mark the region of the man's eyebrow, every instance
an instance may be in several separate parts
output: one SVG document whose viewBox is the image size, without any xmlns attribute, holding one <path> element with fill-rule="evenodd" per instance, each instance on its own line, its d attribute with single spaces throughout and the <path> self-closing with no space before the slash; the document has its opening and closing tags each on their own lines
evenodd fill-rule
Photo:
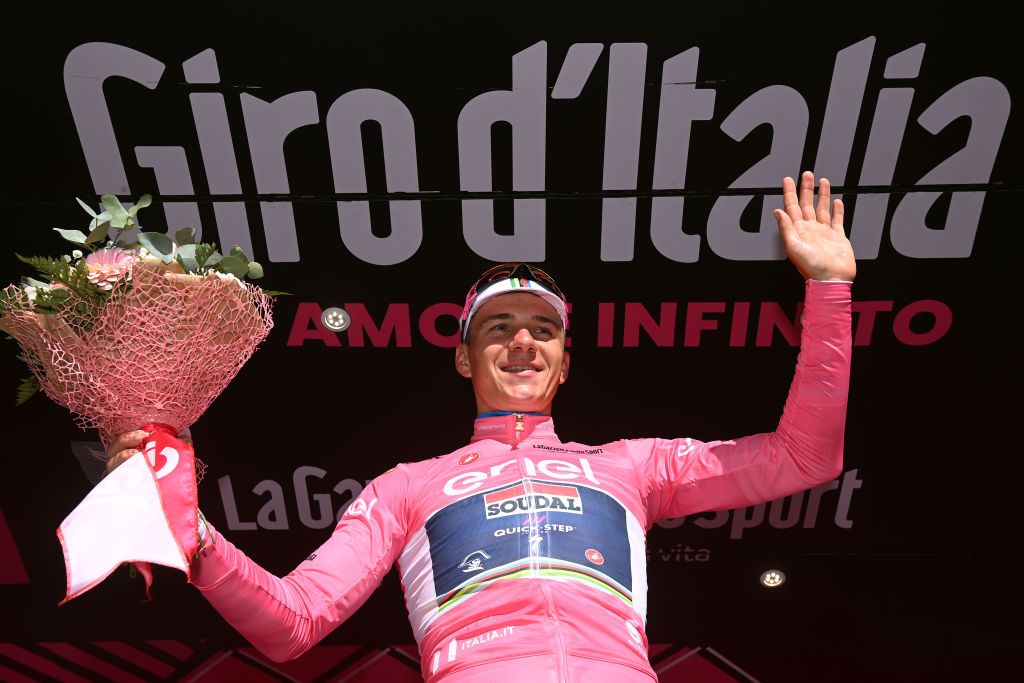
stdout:
<svg viewBox="0 0 1024 683">
<path fill-rule="evenodd" d="M 513 316 L 508 313 L 495 313 L 481 320 L 481 324 L 485 324 L 493 320 L 505 320 L 509 319 Z"/>
<path fill-rule="evenodd" d="M 515 317 L 509 313 L 495 313 L 481 320 L 481 326 L 495 320 L 507 320 Z M 533 320 L 561 328 L 561 322 L 550 317 L 538 314 L 533 316 Z"/>
</svg>

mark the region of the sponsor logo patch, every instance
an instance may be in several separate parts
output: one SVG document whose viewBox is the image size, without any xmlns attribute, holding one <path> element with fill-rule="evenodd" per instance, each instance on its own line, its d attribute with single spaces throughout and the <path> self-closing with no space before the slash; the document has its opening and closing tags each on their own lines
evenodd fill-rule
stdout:
<svg viewBox="0 0 1024 683">
<path fill-rule="evenodd" d="M 577 487 L 534 483 L 529 485 L 519 484 L 484 496 L 485 518 L 492 519 L 525 513 L 552 511 L 576 514 L 583 514 L 582 501 Z"/>
<path fill-rule="evenodd" d="M 491 555 L 482 550 L 477 550 L 470 554 L 460 563 L 458 568 L 465 573 L 469 573 L 485 569 L 483 561 L 491 559 Z"/>
<path fill-rule="evenodd" d="M 604 564 L 604 558 L 602 553 L 596 549 L 590 548 L 585 551 L 585 555 L 588 560 L 592 563 L 596 565 L 600 565 Z"/>
<path fill-rule="evenodd" d="M 476 452 L 472 452 L 463 455 L 458 459 L 457 463 L 461 466 L 470 464 L 474 462 L 479 459 L 480 455 Z"/>
</svg>

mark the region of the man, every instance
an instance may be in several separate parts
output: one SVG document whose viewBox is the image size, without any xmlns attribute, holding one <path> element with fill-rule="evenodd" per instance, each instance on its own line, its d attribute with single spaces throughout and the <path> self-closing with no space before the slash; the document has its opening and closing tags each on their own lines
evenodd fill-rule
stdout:
<svg viewBox="0 0 1024 683">
<path fill-rule="evenodd" d="M 798 198 L 794 180 L 783 180 L 785 211 L 775 211 L 787 254 L 807 281 L 800 357 L 784 412 L 776 431 L 729 441 L 700 442 L 689 438 L 624 440 L 596 447 L 559 441 L 551 417 L 552 402 L 570 367 L 565 349 L 565 297 L 546 273 L 518 264 L 489 270 L 470 291 L 462 317 L 463 341 L 454 354 L 457 372 L 472 380 L 478 411 L 471 443 L 439 458 L 398 466 L 376 478 L 350 507 L 328 541 L 283 580 L 268 574 L 210 527 L 200 524 L 205 545 L 192 564 L 192 581 L 221 614 L 267 656 L 280 661 L 300 656 L 358 608 L 397 561 L 413 629 L 419 644 L 424 677 L 429 681 L 656 681 L 648 660 L 644 627 L 647 601 L 644 534 L 658 519 L 750 505 L 781 497 L 834 478 L 841 470 L 850 352 L 850 288 L 856 269 L 852 248 L 843 231 L 841 201 L 830 211 L 829 183 L 822 179 L 815 210 L 813 174 L 804 173 Z M 140 434 L 126 433 L 111 446 L 110 468 L 132 455 Z"/>
</svg>

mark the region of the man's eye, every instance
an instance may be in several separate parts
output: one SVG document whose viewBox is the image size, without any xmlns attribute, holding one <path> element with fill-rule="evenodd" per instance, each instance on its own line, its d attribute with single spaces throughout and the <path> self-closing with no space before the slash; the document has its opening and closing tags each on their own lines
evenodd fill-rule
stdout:
<svg viewBox="0 0 1024 683">
<path fill-rule="evenodd" d="M 550 336 L 552 335 L 552 331 L 548 328 L 544 327 L 540 327 L 535 329 L 535 333 L 539 335 Z"/>
</svg>

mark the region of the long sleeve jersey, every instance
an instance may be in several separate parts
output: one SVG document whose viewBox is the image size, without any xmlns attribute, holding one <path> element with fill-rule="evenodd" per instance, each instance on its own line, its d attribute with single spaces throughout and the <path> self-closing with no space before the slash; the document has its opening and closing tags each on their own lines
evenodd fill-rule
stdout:
<svg viewBox="0 0 1024 683">
<path fill-rule="evenodd" d="M 851 350 L 850 283 L 807 281 L 797 368 L 777 430 L 730 440 L 641 438 L 593 446 L 559 440 L 550 416 L 519 414 L 477 418 L 471 443 L 444 456 L 398 466 L 373 480 L 351 505 L 328 540 L 287 576 L 281 579 L 263 570 L 220 534 L 192 564 L 192 581 L 215 608 L 263 653 L 278 661 L 299 657 L 361 606 L 394 564 L 398 565 L 410 621 L 419 645 L 424 678 L 429 682 L 462 683 L 469 681 L 656 681 L 648 661 L 645 625 L 647 602 L 645 534 L 658 519 L 751 505 L 783 497 L 837 477 L 841 469 Z"/>
</svg>

